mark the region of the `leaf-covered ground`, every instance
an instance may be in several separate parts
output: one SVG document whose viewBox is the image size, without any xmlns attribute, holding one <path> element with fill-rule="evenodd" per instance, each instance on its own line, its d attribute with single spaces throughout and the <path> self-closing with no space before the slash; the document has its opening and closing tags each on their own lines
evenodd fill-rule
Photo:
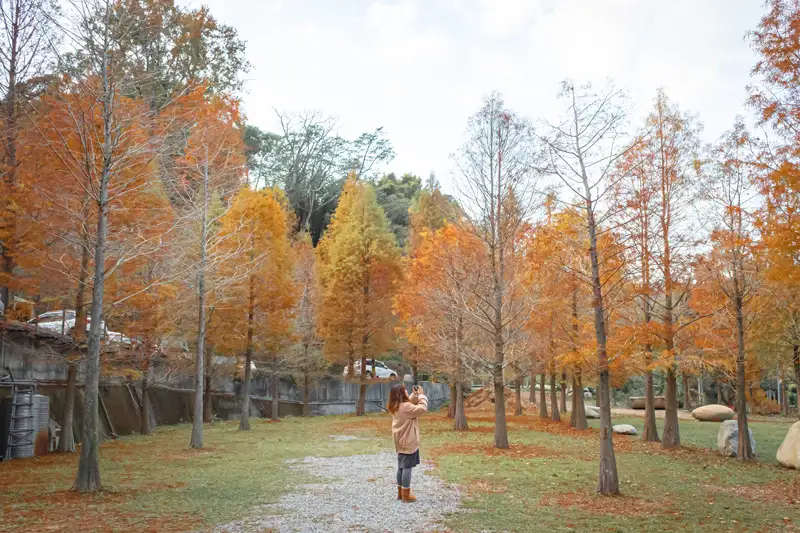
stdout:
<svg viewBox="0 0 800 533">
<path fill-rule="evenodd" d="M 759 461 L 750 465 L 721 457 L 709 449 L 715 442 L 717 424 L 681 421 L 681 437 L 690 447 L 668 453 L 635 437 L 614 436 L 623 497 L 605 498 L 594 495 L 598 456 L 596 429 L 578 433 L 564 424 L 541 421 L 536 417 L 510 417 L 511 450 L 494 450 L 491 416 L 475 413 L 469 432 L 454 433 L 442 414 L 431 415 L 423 424 L 423 458 L 435 460 L 437 476 L 462 488 L 462 510 L 443 519 L 453 531 L 475 532 L 642 531 L 800 531 L 800 473 L 779 468 L 774 462 L 774 454 L 789 427 L 787 423 L 755 422 L 751 425 L 757 441 Z M 69 493 L 77 462 L 76 453 L 0 463 L 0 532 L 24 531 L 192 531 L 246 517 L 256 506 L 277 502 L 280 496 L 316 479 L 289 468 L 286 459 L 373 454 L 391 449 L 388 416 L 381 415 L 364 418 L 338 417 L 284 420 L 277 424 L 254 420 L 251 432 L 238 432 L 236 423 L 219 423 L 206 427 L 206 450 L 188 450 L 189 425 L 161 428 L 151 437 L 129 437 L 106 443 L 100 448 L 105 492 L 90 496 Z M 615 423 L 630 423 L 641 429 L 641 418 L 615 418 Z M 350 435 L 375 438 L 352 440 L 335 436 Z"/>
</svg>

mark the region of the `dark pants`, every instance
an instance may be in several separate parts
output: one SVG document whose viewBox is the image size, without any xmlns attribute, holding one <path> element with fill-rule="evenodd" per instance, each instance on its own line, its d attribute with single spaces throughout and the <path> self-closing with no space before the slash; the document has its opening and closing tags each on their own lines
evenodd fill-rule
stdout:
<svg viewBox="0 0 800 533">
<path fill-rule="evenodd" d="M 418 450 L 411 454 L 398 453 L 398 461 L 397 484 L 403 488 L 410 488 L 412 469 L 420 464 L 420 457 L 419 450 Z"/>
<path fill-rule="evenodd" d="M 403 488 L 410 488 L 411 477 L 412 473 L 412 468 L 398 468 L 397 473 L 397 485 Z"/>
</svg>

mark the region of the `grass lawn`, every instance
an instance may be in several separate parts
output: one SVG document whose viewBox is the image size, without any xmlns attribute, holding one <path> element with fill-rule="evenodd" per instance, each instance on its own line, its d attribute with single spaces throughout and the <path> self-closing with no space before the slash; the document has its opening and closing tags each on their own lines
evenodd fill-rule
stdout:
<svg viewBox="0 0 800 533">
<path fill-rule="evenodd" d="M 593 495 L 598 466 L 597 431 L 576 432 L 567 426 L 531 417 L 510 417 L 511 450 L 493 449 L 493 422 L 486 412 L 470 416 L 471 431 L 454 434 L 444 416 L 436 413 L 423 422 L 423 458 L 432 459 L 438 467 L 434 474 L 462 488 L 463 510 L 444 519 L 453 531 L 475 532 L 642 531 L 800 531 L 800 473 L 779 468 L 774 463 L 775 452 L 790 426 L 786 423 L 753 422 L 759 461 L 748 465 L 721 457 L 707 448 L 714 446 L 718 424 L 681 421 L 681 437 L 691 447 L 669 453 L 631 437 L 614 436 L 623 497 L 604 498 Z M 101 470 L 106 491 L 90 497 L 69 492 L 78 455 L 59 455 L 0 463 L 0 531 L 188 531 L 245 517 L 254 506 L 273 502 L 300 483 L 314 482 L 289 469 L 284 460 L 309 456 L 342 456 L 391 450 L 387 415 L 356 417 L 296 418 L 274 423 L 253 419 L 251 432 L 238 432 L 236 423 L 217 423 L 206 427 L 206 450 L 188 450 L 189 425 L 159 428 L 153 436 L 122 438 L 101 446 Z M 368 440 L 334 440 L 329 436 L 345 434 L 376 438 Z M 630 423 L 641 429 L 642 419 L 615 418 L 615 423 Z"/>
</svg>

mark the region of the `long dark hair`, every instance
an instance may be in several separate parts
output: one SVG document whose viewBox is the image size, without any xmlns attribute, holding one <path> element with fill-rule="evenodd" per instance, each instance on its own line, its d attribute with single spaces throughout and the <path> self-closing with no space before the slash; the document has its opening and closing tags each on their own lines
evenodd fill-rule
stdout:
<svg viewBox="0 0 800 533">
<path fill-rule="evenodd" d="M 409 397 L 405 385 L 398 383 L 393 386 L 390 392 L 390 398 L 386 409 L 392 414 L 396 413 L 401 403 L 409 401 Z"/>
</svg>

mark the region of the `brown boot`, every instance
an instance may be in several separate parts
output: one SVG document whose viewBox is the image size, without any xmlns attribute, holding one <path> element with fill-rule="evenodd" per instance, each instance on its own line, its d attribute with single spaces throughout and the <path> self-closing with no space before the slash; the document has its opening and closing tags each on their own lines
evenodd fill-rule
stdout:
<svg viewBox="0 0 800 533">
<path fill-rule="evenodd" d="M 411 494 L 411 489 L 409 488 L 402 488 L 402 501 L 408 503 L 417 501 L 415 496 Z"/>
<path fill-rule="evenodd" d="M 403 498 L 402 490 L 402 486 L 398 485 L 397 490 L 398 488 L 397 495 L 397 500 L 402 500 Z"/>
</svg>

